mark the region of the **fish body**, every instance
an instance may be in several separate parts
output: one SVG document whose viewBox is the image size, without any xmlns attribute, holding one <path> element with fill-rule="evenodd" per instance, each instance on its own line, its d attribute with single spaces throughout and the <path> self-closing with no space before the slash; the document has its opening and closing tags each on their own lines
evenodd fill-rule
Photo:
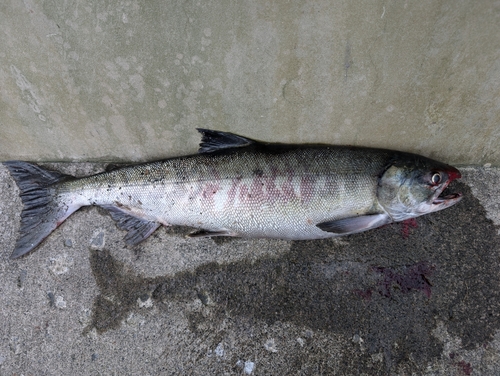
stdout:
<svg viewBox="0 0 500 376">
<path fill-rule="evenodd" d="M 439 196 L 452 179 L 460 177 L 459 171 L 453 167 L 418 155 L 389 150 L 342 146 L 267 144 L 229 133 L 199 129 L 203 136 L 199 154 L 121 168 L 87 177 L 76 178 L 43 169 L 35 165 L 20 161 L 4 162 L 19 186 L 24 206 L 22 214 L 20 235 L 11 258 L 18 257 L 32 250 L 73 212 L 84 206 L 97 205 L 107 209 L 120 228 L 129 232 L 124 239 L 133 246 L 145 239 L 161 225 L 182 225 L 201 229 L 190 236 L 231 236 L 257 238 L 275 238 L 296 240 L 325 238 L 355 233 L 414 217 L 451 206 L 461 199 L 461 194 Z"/>
</svg>

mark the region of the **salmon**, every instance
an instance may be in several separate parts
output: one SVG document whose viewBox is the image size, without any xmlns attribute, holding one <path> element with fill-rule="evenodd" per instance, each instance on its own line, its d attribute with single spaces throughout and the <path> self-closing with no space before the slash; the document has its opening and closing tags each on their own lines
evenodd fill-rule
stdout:
<svg viewBox="0 0 500 376">
<path fill-rule="evenodd" d="M 22 206 L 20 234 L 11 257 L 15 259 L 33 250 L 68 217 L 81 207 L 96 205 L 108 210 L 120 229 L 127 231 L 124 242 L 133 246 L 145 240 L 160 226 L 181 225 L 196 228 L 189 236 L 227 236 L 253 238 L 274 238 L 294 240 L 319 239 L 352 234 L 448 208 L 461 200 L 461 193 L 443 194 L 450 181 L 461 177 L 460 172 L 454 167 L 419 155 L 391 150 L 345 146 L 323 145 L 298 145 L 261 142 L 231 133 L 202 129 L 197 129 L 203 137 L 197 154 L 119 168 L 87 177 L 77 178 L 21 161 L 3 162 L 19 187 Z"/>
</svg>

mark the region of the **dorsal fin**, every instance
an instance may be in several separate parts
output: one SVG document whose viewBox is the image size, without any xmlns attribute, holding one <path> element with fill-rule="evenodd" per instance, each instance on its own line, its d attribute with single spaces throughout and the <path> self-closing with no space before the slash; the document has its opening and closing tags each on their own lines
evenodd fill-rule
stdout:
<svg viewBox="0 0 500 376">
<path fill-rule="evenodd" d="M 209 153 L 221 150 L 233 148 L 245 147 L 256 143 L 256 141 L 231 133 L 227 132 L 217 131 L 199 128 L 195 128 L 202 134 L 202 139 L 200 143 L 200 147 L 197 153 Z"/>
</svg>

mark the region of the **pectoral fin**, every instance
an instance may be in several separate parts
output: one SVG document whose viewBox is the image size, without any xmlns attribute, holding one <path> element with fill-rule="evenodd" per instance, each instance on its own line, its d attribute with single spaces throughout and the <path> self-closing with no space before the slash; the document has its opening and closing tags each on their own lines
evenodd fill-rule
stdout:
<svg viewBox="0 0 500 376">
<path fill-rule="evenodd" d="M 341 219 L 317 224 L 317 227 L 324 231 L 343 235 L 360 232 L 375 228 L 392 222 L 391 218 L 385 214 L 372 214 L 374 215 L 369 215 L 345 218 Z"/>
<path fill-rule="evenodd" d="M 141 242 L 151 235 L 160 225 L 160 224 L 154 221 L 150 221 L 136 217 L 111 205 L 102 205 L 103 208 L 108 210 L 111 216 L 119 228 L 128 232 L 124 239 L 128 245 L 135 245 Z"/>
<path fill-rule="evenodd" d="M 237 235 L 229 231 L 225 230 L 215 231 L 210 231 L 201 229 L 193 232 L 187 235 L 186 237 L 194 238 L 203 237 L 226 236 L 237 236 Z"/>
</svg>

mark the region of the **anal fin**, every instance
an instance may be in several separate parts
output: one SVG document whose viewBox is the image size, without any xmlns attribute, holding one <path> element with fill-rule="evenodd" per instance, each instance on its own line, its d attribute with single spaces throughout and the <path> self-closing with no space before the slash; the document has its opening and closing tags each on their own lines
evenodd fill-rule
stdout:
<svg viewBox="0 0 500 376">
<path fill-rule="evenodd" d="M 320 223 L 316 225 L 323 231 L 335 233 L 341 235 L 345 235 L 364 231 L 378 227 L 392 222 L 391 218 L 386 214 L 371 214 L 373 215 L 368 215 L 345 218 L 337 220 Z"/>
<path fill-rule="evenodd" d="M 161 224 L 155 221 L 151 221 L 136 217 L 112 205 L 101 205 L 104 209 L 108 210 L 111 216 L 119 228 L 128 232 L 124 239 L 128 245 L 134 246 L 148 238 Z"/>
</svg>

